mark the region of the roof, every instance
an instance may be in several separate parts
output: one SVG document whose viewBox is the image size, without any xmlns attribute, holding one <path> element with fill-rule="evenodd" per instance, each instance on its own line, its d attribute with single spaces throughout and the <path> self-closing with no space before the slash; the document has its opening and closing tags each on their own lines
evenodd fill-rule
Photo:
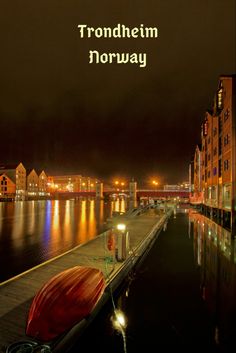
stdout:
<svg viewBox="0 0 236 353">
<path fill-rule="evenodd" d="M 44 171 L 46 170 L 40 169 L 35 169 L 36 172 L 38 176 L 43 172 L 45 173 L 46 176 L 48 174 Z"/>
<path fill-rule="evenodd" d="M 3 176 L 4 175 L 10 180 L 14 183 L 14 181 L 5 173 L 0 173 L 0 176 Z"/>
<path fill-rule="evenodd" d="M 27 168 L 26 170 L 26 174 L 27 176 L 32 172 L 34 171 L 37 175 L 38 175 L 38 174 L 34 168 Z"/>
</svg>

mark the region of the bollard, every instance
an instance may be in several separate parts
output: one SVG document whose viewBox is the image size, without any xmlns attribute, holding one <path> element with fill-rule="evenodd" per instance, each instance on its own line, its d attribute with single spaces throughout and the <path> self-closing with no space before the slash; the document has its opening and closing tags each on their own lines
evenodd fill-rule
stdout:
<svg viewBox="0 0 236 353">
<path fill-rule="evenodd" d="M 124 261 L 127 257 L 129 253 L 129 232 L 128 232 L 125 224 L 118 224 L 116 228 L 116 257 L 117 261 Z"/>
</svg>

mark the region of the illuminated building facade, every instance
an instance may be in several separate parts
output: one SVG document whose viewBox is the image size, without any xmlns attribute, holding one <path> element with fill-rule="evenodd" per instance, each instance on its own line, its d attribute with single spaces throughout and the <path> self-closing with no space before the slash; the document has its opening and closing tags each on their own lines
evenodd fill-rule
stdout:
<svg viewBox="0 0 236 353">
<path fill-rule="evenodd" d="M 27 172 L 27 195 L 30 196 L 36 196 L 38 195 L 39 187 L 39 179 L 38 175 L 34 169 L 33 169 Z"/>
<path fill-rule="evenodd" d="M 47 175 L 46 174 L 44 170 L 39 173 L 38 174 L 38 186 L 39 186 L 38 188 L 39 196 L 43 196 L 47 195 L 48 181 Z"/>
<path fill-rule="evenodd" d="M 15 183 L 6 175 L 8 174 L 3 173 L 1 174 L 0 175 L 0 199 L 9 198 L 13 198 L 15 197 L 16 187 Z"/>
<path fill-rule="evenodd" d="M 48 188 L 49 192 L 53 193 L 58 192 L 83 192 L 95 191 L 96 189 L 96 185 L 98 182 L 98 180 L 94 178 L 86 177 L 79 175 L 64 175 L 62 176 L 48 176 L 47 180 L 48 182 Z"/>
<path fill-rule="evenodd" d="M 7 175 L 12 181 L 15 185 L 15 196 L 16 200 L 23 200 L 25 199 L 26 191 L 26 170 L 22 163 L 18 163 L 20 164 L 6 165 L 1 165 L 0 168 L 0 173 L 3 173 Z"/>
<path fill-rule="evenodd" d="M 236 174 L 235 170 L 236 164 L 236 147 L 235 143 L 236 123 L 235 109 L 236 99 L 236 75 L 229 75 L 220 77 L 217 91 L 214 98 L 213 109 L 206 112 L 204 121 L 202 125 L 201 134 L 201 145 L 200 158 L 199 153 L 196 162 L 198 166 L 194 178 L 194 193 L 202 192 L 202 201 L 203 211 L 209 216 L 220 220 L 221 224 L 235 232 L 236 190 L 235 184 L 236 182 Z M 201 161 L 201 165 L 199 168 L 199 157 Z M 199 188 L 199 180 L 201 181 Z"/>
<path fill-rule="evenodd" d="M 81 175 L 62 175 L 60 176 L 49 176 L 48 179 L 49 186 L 52 193 L 55 192 L 77 192 L 81 190 L 81 185 L 82 179 Z"/>
</svg>

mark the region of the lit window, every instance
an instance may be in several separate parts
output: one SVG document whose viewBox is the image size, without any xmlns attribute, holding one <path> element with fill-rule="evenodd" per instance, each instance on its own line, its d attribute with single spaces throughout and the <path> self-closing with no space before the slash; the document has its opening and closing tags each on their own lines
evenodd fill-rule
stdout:
<svg viewBox="0 0 236 353">
<path fill-rule="evenodd" d="M 221 86 L 222 87 L 218 90 L 217 95 L 217 108 L 221 110 L 222 108 L 223 110 L 223 87 Z"/>
</svg>

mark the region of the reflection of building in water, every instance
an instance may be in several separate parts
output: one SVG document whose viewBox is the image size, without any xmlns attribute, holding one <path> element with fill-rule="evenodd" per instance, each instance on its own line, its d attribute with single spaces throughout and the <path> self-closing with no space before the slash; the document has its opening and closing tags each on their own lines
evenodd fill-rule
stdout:
<svg viewBox="0 0 236 353">
<path fill-rule="evenodd" d="M 29 209 L 28 213 L 29 211 L 30 217 L 28 223 L 28 233 L 29 235 L 33 235 L 35 231 L 36 218 L 35 201 L 31 201 L 27 203 Z"/>
<path fill-rule="evenodd" d="M 58 241 L 59 235 L 60 237 L 59 230 L 59 219 L 60 221 L 59 212 L 59 202 L 58 200 L 54 200 L 56 201 L 52 202 L 52 226 L 51 230 L 52 240 L 53 243 L 57 243 Z"/>
<path fill-rule="evenodd" d="M 94 199 L 91 199 L 88 204 L 89 208 L 89 212 L 88 227 L 88 233 L 87 235 L 88 239 L 86 240 L 92 239 L 96 233 L 96 225 L 95 208 L 95 203 Z"/>
<path fill-rule="evenodd" d="M 122 198 L 123 199 L 118 199 L 114 201 L 113 200 L 111 204 L 112 206 L 112 212 L 123 213 L 127 212 L 126 211 L 126 200 Z"/>
<path fill-rule="evenodd" d="M 221 345 L 229 347 L 233 344 L 236 331 L 236 265 L 234 260 L 235 254 L 235 245 L 233 240 L 231 240 L 231 233 L 202 215 L 193 213 L 189 215 L 193 226 L 194 245 L 195 259 L 200 266 L 202 295 L 215 321 L 219 334 L 219 341 Z"/>
<path fill-rule="evenodd" d="M 81 214 L 78 229 L 78 236 L 80 243 L 85 242 L 86 238 L 87 227 L 86 222 L 86 206 L 87 200 L 81 200 Z"/>
<path fill-rule="evenodd" d="M 14 247 L 15 248 L 21 247 L 23 243 L 23 237 L 22 237 L 24 226 L 25 219 L 24 214 L 24 205 L 25 205 L 23 201 L 21 201 L 15 203 L 14 216 L 14 221 L 12 229 L 12 239 Z"/>
</svg>

